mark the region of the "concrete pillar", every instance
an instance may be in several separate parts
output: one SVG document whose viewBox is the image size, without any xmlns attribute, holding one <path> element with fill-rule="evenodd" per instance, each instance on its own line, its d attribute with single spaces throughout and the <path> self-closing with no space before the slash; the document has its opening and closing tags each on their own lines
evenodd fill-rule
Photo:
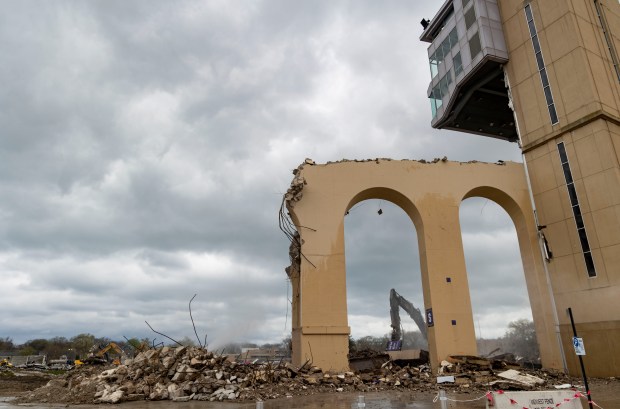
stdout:
<svg viewBox="0 0 620 409">
<path fill-rule="evenodd" d="M 423 287 L 427 322 L 429 322 L 429 311 L 432 315 L 432 325 L 428 329 L 428 336 L 431 364 L 434 368 L 449 355 L 477 355 L 477 349 L 466 268 L 459 221 L 459 204 L 445 200 L 440 203 L 434 199 L 432 205 L 421 209 L 424 224 L 423 241 L 419 242 Z"/>
<path fill-rule="evenodd" d="M 346 279 L 344 245 L 344 212 L 328 214 L 326 210 L 317 212 L 318 217 L 305 219 L 308 225 L 315 226 L 312 230 L 304 229 L 300 232 L 304 250 L 299 277 L 299 307 L 293 311 L 299 315 L 293 328 L 293 364 L 300 365 L 308 362 L 325 370 L 348 370 L 348 339 L 350 332 L 347 314 Z"/>
</svg>

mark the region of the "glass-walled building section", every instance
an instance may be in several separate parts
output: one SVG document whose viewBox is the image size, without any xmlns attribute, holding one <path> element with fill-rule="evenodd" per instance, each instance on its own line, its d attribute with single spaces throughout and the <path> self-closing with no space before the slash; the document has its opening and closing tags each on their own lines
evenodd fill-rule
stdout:
<svg viewBox="0 0 620 409">
<path fill-rule="evenodd" d="M 502 30 L 497 0 L 452 0 L 446 2 L 424 31 L 420 39 L 431 43 L 428 50 L 431 79 L 428 92 L 433 117 L 432 126 L 436 128 L 456 129 L 513 141 L 517 141 L 516 130 L 511 111 L 508 105 L 508 96 L 503 80 L 502 64 L 509 60 Z"/>
</svg>

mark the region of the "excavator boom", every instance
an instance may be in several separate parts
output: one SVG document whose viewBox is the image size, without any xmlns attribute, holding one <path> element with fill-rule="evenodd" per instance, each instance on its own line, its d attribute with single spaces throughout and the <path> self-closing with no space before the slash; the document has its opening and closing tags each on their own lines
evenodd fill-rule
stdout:
<svg viewBox="0 0 620 409">
<path fill-rule="evenodd" d="M 414 307 L 412 303 L 407 300 L 395 291 L 395 289 L 391 289 L 390 294 L 390 311 L 392 332 L 391 339 L 393 341 L 397 341 L 401 339 L 402 335 L 401 330 L 399 308 L 403 308 L 414 321 L 418 327 L 425 340 L 427 340 L 427 331 L 426 324 L 420 310 Z"/>
</svg>

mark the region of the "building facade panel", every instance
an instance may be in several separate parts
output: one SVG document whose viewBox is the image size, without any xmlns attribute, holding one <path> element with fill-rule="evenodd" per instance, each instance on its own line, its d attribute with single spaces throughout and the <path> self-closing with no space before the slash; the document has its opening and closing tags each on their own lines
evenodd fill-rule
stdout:
<svg viewBox="0 0 620 409">
<path fill-rule="evenodd" d="M 513 101 L 516 101 L 515 106 L 515 110 L 521 135 L 529 135 L 527 140 L 522 136 L 521 138 L 524 144 L 531 141 L 545 137 L 545 126 L 548 121 L 548 112 L 539 110 L 539 105 L 543 105 L 543 97 L 539 79 L 532 75 L 517 86 L 511 88 Z"/>
<path fill-rule="evenodd" d="M 590 133 L 590 134 L 583 138 L 574 141 L 575 150 L 578 152 L 577 158 L 581 171 L 583 177 L 591 176 L 604 170 L 603 166 L 599 158 L 600 155 L 594 135 Z"/>
<path fill-rule="evenodd" d="M 590 75 L 587 65 L 587 60 L 582 50 L 577 50 L 565 55 L 553 63 L 553 69 L 560 83 L 567 84 L 560 87 L 555 91 L 556 97 L 555 99 L 560 123 L 564 124 L 568 124 L 578 120 L 599 109 L 599 100 L 592 82 L 587 79 Z"/>
<path fill-rule="evenodd" d="M 592 74 L 592 77 L 597 79 L 595 84 L 597 93 L 601 107 L 597 108 L 616 116 L 620 115 L 618 109 L 619 104 L 616 80 L 611 72 L 611 62 L 606 58 L 600 56 L 600 54 L 588 52 L 587 56 L 588 60 L 587 62 Z"/>
<path fill-rule="evenodd" d="M 607 189 L 607 183 L 608 179 L 606 173 L 609 171 L 601 171 L 583 179 L 585 192 L 584 194 L 588 199 L 587 201 L 589 209 L 588 210 L 592 212 L 599 211 L 613 206 L 612 199 L 610 193 Z"/>
<path fill-rule="evenodd" d="M 577 35 L 581 37 L 580 44 L 581 46 L 589 50 L 589 52 L 593 53 L 602 57 L 603 55 L 600 50 L 602 45 L 600 36 L 598 35 L 599 27 L 595 25 L 591 15 L 587 13 L 581 14 L 575 14 L 577 25 Z M 588 45 L 593 45 L 596 44 L 597 48 Z"/>
<path fill-rule="evenodd" d="M 537 21 L 539 21 L 543 29 L 555 23 L 560 19 L 564 17 L 571 12 L 571 5 L 569 1 L 563 0 L 546 0 L 542 1 L 532 2 L 535 6 L 535 12 Z"/>
<path fill-rule="evenodd" d="M 553 261 L 555 268 L 549 270 L 553 289 L 554 291 L 556 303 L 561 304 L 563 294 L 569 293 L 572 290 L 574 281 L 578 280 L 577 271 L 574 254 L 572 252 L 567 255 L 554 255 Z"/>
<path fill-rule="evenodd" d="M 613 137 L 609 130 L 605 121 L 599 121 L 605 128 L 601 130 L 595 131 L 594 136 L 598 154 L 598 159 L 603 170 L 613 169 L 619 167 L 618 158 L 615 154 L 613 139 Z"/>
<path fill-rule="evenodd" d="M 605 248 L 601 251 L 605 266 L 611 266 L 611 268 L 620 265 L 620 245 L 613 245 Z M 608 277 L 610 286 L 616 286 L 620 285 L 620 275 L 616 274 L 609 274 Z"/>
<path fill-rule="evenodd" d="M 593 245 L 602 248 L 618 245 L 620 244 L 620 240 L 617 233 L 620 229 L 620 221 L 618 218 L 618 210 L 614 207 L 607 207 L 607 208 L 596 211 L 592 213 L 596 235 L 593 235 Z"/>
<path fill-rule="evenodd" d="M 557 38 L 562 37 L 566 40 L 562 42 L 552 41 L 552 45 L 547 43 L 546 55 L 548 56 L 550 61 L 555 61 L 572 52 L 581 47 L 581 41 L 579 37 L 579 33 L 576 27 L 577 22 L 574 14 L 566 13 L 552 23 L 544 25 L 544 27 L 539 29 L 540 35 L 550 38 Z"/>
<path fill-rule="evenodd" d="M 537 192 L 546 192 L 557 188 L 558 184 L 555 173 L 552 166 L 550 166 L 550 155 L 548 152 L 546 155 L 532 160 L 528 162 L 528 168 L 531 174 L 530 179 L 533 190 Z"/>
<path fill-rule="evenodd" d="M 528 45 L 529 37 L 527 37 L 528 29 L 527 25 L 520 12 L 522 12 L 522 8 L 519 8 L 519 12 L 516 12 L 509 17 L 506 16 L 503 25 L 503 30 L 505 34 L 506 32 L 513 33 L 520 33 L 520 35 L 504 35 L 506 45 L 508 50 L 514 50 L 527 43 Z"/>
<path fill-rule="evenodd" d="M 545 231 L 545 236 L 548 240 L 553 257 L 554 262 L 560 258 L 568 256 L 573 254 L 573 249 L 570 242 L 567 240 L 558 240 L 558 238 L 567 237 L 574 229 L 573 225 L 569 226 L 565 220 L 559 222 L 547 224 Z M 550 243 L 553 243 L 552 247 Z"/>
<path fill-rule="evenodd" d="M 620 203 L 620 168 L 614 168 L 606 172 L 607 181 L 606 182 L 606 191 L 610 194 L 612 203 L 617 207 Z"/>
</svg>

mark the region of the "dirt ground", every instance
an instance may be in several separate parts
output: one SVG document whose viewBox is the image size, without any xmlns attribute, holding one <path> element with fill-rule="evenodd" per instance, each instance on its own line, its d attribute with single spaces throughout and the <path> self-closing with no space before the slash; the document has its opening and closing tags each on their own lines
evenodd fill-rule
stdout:
<svg viewBox="0 0 620 409">
<path fill-rule="evenodd" d="M 0 397 L 15 396 L 21 396 L 22 394 L 36 389 L 47 384 L 52 377 L 51 375 L 36 371 L 0 371 Z"/>
<path fill-rule="evenodd" d="M 3 403 L 7 397 L 20 397 L 46 384 L 53 379 L 61 379 L 63 376 L 35 371 L 0 371 L 0 408 L 4 408 Z M 427 408 L 435 407 L 432 402 L 435 391 L 405 391 L 399 392 L 380 392 L 368 394 L 367 407 L 388 408 L 404 408 L 408 407 Z M 270 408 L 290 408 L 294 407 L 305 408 L 349 408 L 354 396 L 349 394 L 340 394 L 323 390 L 308 396 L 297 396 L 291 399 L 275 399 L 265 403 Z M 593 400 L 601 409 L 620 409 L 620 379 L 610 378 L 599 379 L 593 378 L 589 382 Z M 248 408 L 255 407 L 254 403 L 248 402 L 212 403 L 202 402 L 201 408 Z M 140 407 L 160 407 L 172 405 L 182 408 L 192 407 L 181 403 L 174 403 L 169 402 L 144 402 L 142 406 L 137 402 L 129 402 L 121 404 L 127 408 Z M 448 395 L 460 399 L 474 398 L 479 396 L 481 391 L 473 389 L 469 392 L 447 386 L 446 390 Z M 484 400 L 473 403 L 459 406 L 472 408 L 477 407 L 484 407 Z M 44 405 L 36 407 L 51 407 L 50 402 L 55 402 L 54 398 L 40 402 Z M 576 378 L 571 381 L 576 386 L 582 385 L 581 380 Z M 406 401 L 419 403 L 414 406 L 409 406 Z M 72 401 L 65 404 L 91 403 Z M 588 408 L 586 403 L 583 408 Z"/>
</svg>

